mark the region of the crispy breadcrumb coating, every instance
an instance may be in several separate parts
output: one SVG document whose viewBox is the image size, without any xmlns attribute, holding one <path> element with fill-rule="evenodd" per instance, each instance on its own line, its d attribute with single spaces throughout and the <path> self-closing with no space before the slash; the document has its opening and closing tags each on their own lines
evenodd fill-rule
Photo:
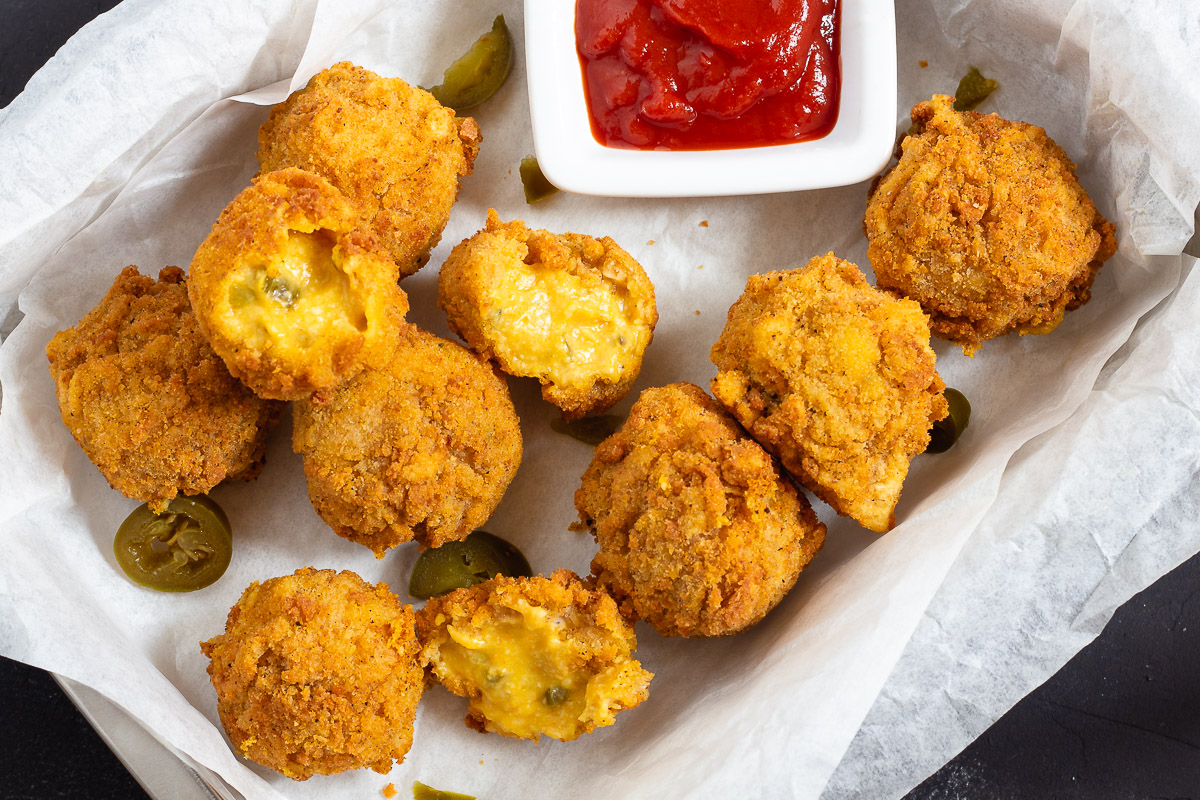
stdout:
<svg viewBox="0 0 1200 800">
<path fill-rule="evenodd" d="M 216 694 L 219 717 L 236 750 L 245 757 L 301 782 L 315 774 L 331 774 L 363 767 L 385 774 L 410 750 L 417 704 L 425 687 L 412 607 L 401 604 L 385 583 L 370 585 L 352 572 L 302 568 L 291 575 L 251 584 L 229 612 L 224 633 L 200 644 Z"/>
<path fill-rule="evenodd" d="M 398 78 L 387 78 L 343 61 L 315 75 L 308 84 L 275 108 L 260 130 L 258 159 L 263 173 L 290 166 L 316 172 L 332 182 L 356 204 L 398 266 L 401 277 L 414 273 L 423 265 L 438 242 L 458 193 L 460 178 L 471 174 L 482 137 L 478 125 L 471 117 L 457 118 L 453 110 L 441 106 L 429 93 Z"/>
<path fill-rule="evenodd" d="M 840 514 L 851 517 L 872 531 L 883 532 L 894 526 L 894 511 L 911 458 L 928 447 L 930 425 L 948 412 L 929 339 L 928 320 L 914 301 L 894 298 L 871 287 L 856 266 L 829 253 L 798 269 L 749 277 L 745 291 L 729 310 L 726 327 L 709 354 L 719 373 L 711 382 L 714 395 L 766 449 L 778 456 L 787 470 Z"/>
<path fill-rule="evenodd" d="M 649 344 L 658 318 L 653 287 L 642 266 L 612 240 L 571 233 L 557 235 L 544 230 L 530 230 L 519 220 L 503 223 L 494 209 L 489 211 L 485 228 L 454 248 L 439 275 L 439 306 L 446 311 L 450 327 L 474 349 L 512 375 L 537 378 L 543 385 L 543 397 L 561 409 L 568 420 L 605 410 L 627 395 L 640 370 L 644 351 Z"/>
<path fill-rule="evenodd" d="M 263 467 L 266 436 L 279 417 L 281 404 L 259 399 L 232 376 L 201 334 L 189 302 L 183 270 L 173 266 L 160 271 L 158 282 L 129 265 L 117 276 L 107 294 L 76 326 L 58 333 L 46 347 L 62 419 L 85 452 L 115 490 L 160 512 L 177 494 L 202 495 L 226 479 L 252 480 Z"/>
<path fill-rule="evenodd" d="M 551 577 L 509 578 L 503 576 L 429 600 L 417 616 L 418 636 L 422 645 L 421 660 L 433 677 L 454 694 L 470 699 L 466 724 L 475 730 L 537 741 L 541 735 L 569 742 L 599 727 L 613 724 L 618 711 L 635 707 L 647 698 L 651 674 L 632 657 L 637 643 L 632 625 L 623 618 L 612 598 L 584 582 L 569 570 L 559 569 Z"/>
<path fill-rule="evenodd" d="M 341 536 L 371 548 L 380 558 L 390 548 L 413 539 L 433 548 L 447 541 L 463 539 L 492 514 L 516 471 L 523 451 L 519 423 L 505 382 L 463 347 L 407 324 L 401 328 L 394 358 L 382 369 L 368 369 L 336 389 L 296 403 L 294 410 L 294 450 L 302 455 L 311 502 L 328 525 Z"/>
<path fill-rule="evenodd" d="M 718 637 L 742 631 L 762 619 L 794 585 L 799 574 L 822 546 L 826 532 L 803 495 L 782 475 L 774 461 L 701 388 L 686 382 L 643 391 L 622 428 L 599 445 L 574 497 L 582 524 L 594 534 L 601 548 L 591 564 L 599 585 L 615 596 L 624 611 L 646 621 L 664 636 Z"/>
<path fill-rule="evenodd" d="M 912 108 L 913 132 L 903 140 L 900 162 L 873 184 L 863 226 L 869 241 L 868 253 L 879 287 L 918 301 L 930 317 L 933 333 L 958 344 L 971 356 L 984 341 L 1010 332 L 1046 333 L 1059 324 L 1065 312 L 1086 304 L 1096 272 L 1116 251 L 1115 227 L 1101 216 L 1076 178 L 1074 164 L 1041 127 L 988 115 L 952 110 L 953 97 L 938 95 Z"/>
<path fill-rule="evenodd" d="M 260 396 L 291 401 L 344 381 L 365 366 L 383 363 L 390 356 L 397 329 L 408 309 L 407 295 L 397 286 L 397 270 L 370 232 L 359 226 L 356 211 L 336 188 L 319 176 L 293 168 L 260 176 L 228 205 L 193 258 L 188 290 L 202 330 L 232 372 Z"/>
</svg>

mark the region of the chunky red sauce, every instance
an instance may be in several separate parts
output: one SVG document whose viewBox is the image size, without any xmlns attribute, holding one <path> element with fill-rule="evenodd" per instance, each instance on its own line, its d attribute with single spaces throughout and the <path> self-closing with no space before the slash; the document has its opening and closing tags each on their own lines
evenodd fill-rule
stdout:
<svg viewBox="0 0 1200 800">
<path fill-rule="evenodd" d="M 780 144 L 822 137 L 835 125 L 838 108 L 838 0 L 577 0 L 575 27 L 593 133 L 599 142 L 610 147 L 665 150 L 700 150 Z"/>
</svg>

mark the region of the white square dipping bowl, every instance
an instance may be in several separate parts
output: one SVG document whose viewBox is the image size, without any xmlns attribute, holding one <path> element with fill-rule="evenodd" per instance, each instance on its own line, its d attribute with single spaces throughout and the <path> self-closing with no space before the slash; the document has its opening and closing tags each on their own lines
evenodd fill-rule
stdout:
<svg viewBox="0 0 1200 800">
<path fill-rule="evenodd" d="M 534 145 L 541 170 L 554 185 L 566 191 L 588 195 L 638 197 L 673 197 L 757 194 L 815 189 L 852 184 L 876 175 L 889 160 L 896 136 L 896 46 L 894 0 L 840 0 L 840 96 L 837 123 L 824 138 L 781 145 L 700 151 L 645 151 L 604 147 L 592 135 L 584 92 L 582 69 L 576 48 L 574 0 L 524 0 L 525 48 Z"/>
</svg>

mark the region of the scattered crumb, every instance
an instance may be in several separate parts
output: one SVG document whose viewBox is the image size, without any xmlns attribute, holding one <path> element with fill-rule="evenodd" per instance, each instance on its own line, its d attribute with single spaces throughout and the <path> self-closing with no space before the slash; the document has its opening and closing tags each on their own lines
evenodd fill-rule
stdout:
<svg viewBox="0 0 1200 800">
<path fill-rule="evenodd" d="M 655 240 L 652 239 L 647 241 L 647 245 L 653 245 L 655 244 Z"/>
<path fill-rule="evenodd" d="M 701 314 L 700 310 L 696 310 L 695 313 L 695 315 L 699 316 Z"/>
<path fill-rule="evenodd" d="M 699 223 L 700 227 L 709 228 L 709 224 L 708 220 L 703 220 Z"/>
<path fill-rule="evenodd" d="M 704 267 L 704 265 L 702 264 L 698 266 L 699 267 L 697 268 L 702 270 Z"/>
<path fill-rule="evenodd" d="M 923 69 L 928 67 L 928 61 L 926 60 L 919 60 L 919 66 Z"/>
<path fill-rule="evenodd" d="M 485 763 L 485 762 L 482 758 L 479 763 L 481 764 L 479 765 L 484 765 Z"/>
<path fill-rule="evenodd" d="M 382 793 L 385 798 L 391 798 L 395 797 L 398 793 L 397 789 L 393 783 L 389 783 L 383 788 Z"/>
</svg>

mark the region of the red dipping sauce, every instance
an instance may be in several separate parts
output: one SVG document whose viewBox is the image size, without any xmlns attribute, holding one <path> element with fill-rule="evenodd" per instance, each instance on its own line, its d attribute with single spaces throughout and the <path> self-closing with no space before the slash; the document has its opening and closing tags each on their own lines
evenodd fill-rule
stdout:
<svg viewBox="0 0 1200 800">
<path fill-rule="evenodd" d="M 826 136 L 837 120 L 839 89 L 838 36 L 838 0 L 576 0 L 575 30 L 593 136 L 608 147 L 650 150 L 707 150 L 783 144 Z"/>
</svg>

